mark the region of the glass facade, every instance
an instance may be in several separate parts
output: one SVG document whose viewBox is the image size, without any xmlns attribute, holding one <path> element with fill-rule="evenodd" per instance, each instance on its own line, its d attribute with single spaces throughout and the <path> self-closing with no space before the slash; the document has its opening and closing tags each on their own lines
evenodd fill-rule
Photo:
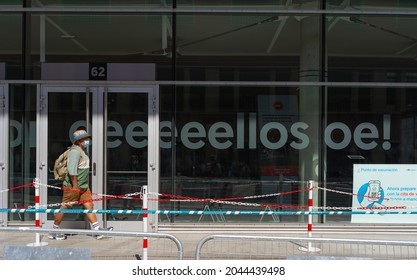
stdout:
<svg viewBox="0 0 417 280">
<path fill-rule="evenodd" d="M 277 0 L 250 1 L 246 0 L 209 1 L 202 0 L 134 1 L 10 0 L 0 2 L 0 63 L 5 63 L 5 81 L 8 87 L 9 120 L 8 183 L 3 189 L 15 188 L 8 193 L 7 208 L 24 207 L 33 204 L 33 189 L 22 188 L 36 176 L 36 137 L 37 85 L 42 79 L 42 64 L 47 63 L 125 63 L 152 64 L 156 66 L 156 78 L 152 83 L 159 86 L 160 102 L 160 173 L 159 208 L 165 210 L 217 209 L 222 210 L 305 210 L 308 203 L 307 180 L 315 180 L 320 188 L 314 195 L 314 208 L 330 210 L 351 208 L 353 197 L 353 164 L 416 164 L 417 94 L 417 3 L 410 0 L 299 0 L 295 1 Z M 146 179 L 146 149 L 132 127 L 146 128 L 147 95 L 138 93 L 107 93 L 102 117 L 108 123 L 104 190 L 111 196 L 134 192 Z M 69 129 L 81 119 L 88 118 L 88 100 L 83 92 L 50 93 L 48 123 L 49 161 L 65 146 Z M 228 222 L 237 223 L 305 222 L 305 216 L 283 215 L 276 218 L 269 216 L 160 216 L 160 223 Z M 104 206 L 108 209 L 139 209 L 142 202 L 125 200 L 108 200 Z M 317 220 L 324 223 L 351 223 L 351 215 L 318 216 Z M 33 215 L 10 214 L 8 219 L 13 222 L 33 220 Z M 61 194 L 52 188 L 48 193 L 48 203 L 57 203 Z M 125 131 L 133 130 L 132 140 L 114 137 L 120 131 Z"/>
</svg>

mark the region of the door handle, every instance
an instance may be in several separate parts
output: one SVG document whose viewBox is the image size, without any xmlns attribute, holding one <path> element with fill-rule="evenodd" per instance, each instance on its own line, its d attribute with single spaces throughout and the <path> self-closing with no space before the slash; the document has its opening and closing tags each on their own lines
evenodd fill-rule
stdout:
<svg viewBox="0 0 417 280">
<path fill-rule="evenodd" d="M 96 176 L 96 164 L 94 161 L 93 166 L 93 176 Z"/>
<path fill-rule="evenodd" d="M 5 163 L 2 161 L 0 161 L 0 167 L 1 169 L 5 169 Z"/>
</svg>

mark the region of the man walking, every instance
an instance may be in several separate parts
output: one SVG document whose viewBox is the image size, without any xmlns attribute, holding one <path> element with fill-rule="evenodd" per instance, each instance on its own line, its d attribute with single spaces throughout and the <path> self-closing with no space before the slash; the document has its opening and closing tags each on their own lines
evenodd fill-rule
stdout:
<svg viewBox="0 0 417 280">
<path fill-rule="evenodd" d="M 87 148 L 90 144 L 90 135 L 84 130 L 78 130 L 73 133 L 73 144 L 68 154 L 68 173 L 65 178 L 63 184 L 63 197 L 60 209 L 64 209 L 71 208 L 74 203 L 82 204 L 85 209 L 90 210 L 94 208 L 91 192 L 89 186 L 89 175 L 90 161 L 86 152 Z M 105 230 L 112 231 L 113 227 L 104 228 L 100 227 L 95 213 L 87 213 L 86 215 L 90 223 L 92 229 L 97 230 Z M 55 216 L 53 228 L 58 229 L 64 217 L 64 213 L 56 213 Z M 49 239 L 66 240 L 66 235 L 59 233 L 49 233 Z M 94 236 L 98 239 L 103 239 L 103 235 L 98 234 Z"/>
</svg>

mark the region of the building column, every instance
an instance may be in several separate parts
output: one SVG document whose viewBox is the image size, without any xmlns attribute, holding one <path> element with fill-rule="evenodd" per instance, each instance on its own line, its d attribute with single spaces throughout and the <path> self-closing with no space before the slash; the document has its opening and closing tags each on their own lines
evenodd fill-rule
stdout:
<svg viewBox="0 0 417 280">
<path fill-rule="evenodd" d="M 300 150 L 299 157 L 299 177 L 301 182 L 300 189 L 306 188 L 306 181 L 311 180 L 318 181 L 319 175 L 320 134 L 322 133 L 320 123 L 321 115 L 320 86 L 301 86 L 299 90 L 299 107 L 300 121 L 309 125 L 307 132 L 310 142 L 307 148 Z M 320 82 L 321 51 L 320 46 L 320 16 L 308 16 L 300 20 L 301 27 L 300 36 L 301 40 L 300 61 L 300 82 Z M 303 191 L 300 196 L 299 206 L 306 205 L 308 193 Z M 314 206 L 317 206 L 318 201 L 317 189 L 313 197 Z M 303 221 L 305 217 L 300 217 L 300 221 Z M 316 216 L 313 220 L 317 220 Z"/>
</svg>

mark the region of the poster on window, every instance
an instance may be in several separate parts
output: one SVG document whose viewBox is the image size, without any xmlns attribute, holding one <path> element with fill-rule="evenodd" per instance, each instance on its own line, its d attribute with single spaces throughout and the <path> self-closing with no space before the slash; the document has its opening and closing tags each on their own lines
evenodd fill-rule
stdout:
<svg viewBox="0 0 417 280">
<path fill-rule="evenodd" d="M 258 95 L 259 134 L 260 140 L 263 145 L 260 157 L 260 171 L 262 182 L 261 188 L 262 194 L 268 194 L 292 190 L 290 185 L 286 184 L 282 185 L 282 181 L 294 181 L 298 179 L 298 152 L 289 146 L 288 142 L 292 140 L 290 136 L 291 126 L 297 121 L 299 116 L 298 107 L 298 100 L 297 96 L 287 95 Z M 290 203 L 291 197 L 287 195 L 283 200 L 284 203 Z"/>
<path fill-rule="evenodd" d="M 417 215 L 413 214 L 384 214 L 384 212 L 408 212 L 417 210 L 417 165 L 413 164 L 355 164 L 353 170 L 353 186 L 352 211 L 377 211 L 377 214 L 353 214 L 351 220 L 354 223 L 417 223 Z"/>
</svg>

